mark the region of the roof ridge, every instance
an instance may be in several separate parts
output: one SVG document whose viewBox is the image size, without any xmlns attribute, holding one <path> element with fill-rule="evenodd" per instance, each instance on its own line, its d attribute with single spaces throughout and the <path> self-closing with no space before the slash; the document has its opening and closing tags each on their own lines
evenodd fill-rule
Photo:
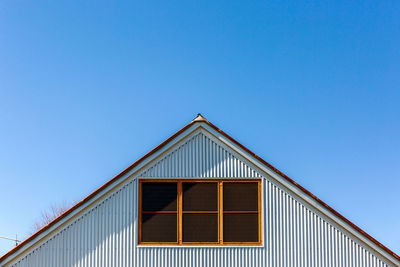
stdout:
<svg viewBox="0 0 400 267">
<path fill-rule="evenodd" d="M 203 117 L 201 113 L 198 113 L 196 117 L 191 121 L 194 122 L 208 122 L 208 121 L 204 116 Z"/>
</svg>

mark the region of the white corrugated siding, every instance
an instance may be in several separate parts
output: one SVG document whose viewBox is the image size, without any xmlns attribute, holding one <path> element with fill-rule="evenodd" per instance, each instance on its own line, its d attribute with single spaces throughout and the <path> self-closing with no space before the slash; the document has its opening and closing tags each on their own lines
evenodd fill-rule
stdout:
<svg viewBox="0 0 400 267">
<path fill-rule="evenodd" d="M 149 266 L 153 267 L 216 266 L 248 267 L 257 266 L 390 266 L 338 229 L 280 188 L 269 177 L 263 182 L 264 227 L 263 238 L 265 243 L 263 247 L 200 247 L 194 248 L 182 247 L 178 248 L 158 247 L 136 247 L 136 217 L 137 177 L 203 177 L 258 178 L 263 177 L 236 155 L 222 146 L 219 142 L 200 131 L 185 142 L 178 145 L 119 188 L 108 195 L 71 222 L 65 225 L 63 229 L 54 234 L 44 242 L 32 249 L 9 266 L 49 267 L 62 266 Z"/>
<path fill-rule="evenodd" d="M 202 177 L 206 178 L 217 177 L 247 177 L 254 178 L 261 177 L 261 175 L 242 161 L 228 150 L 223 147 L 215 140 L 213 140 L 204 134 L 200 133 L 193 136 L 184 143 L 179 145 L 141 173 L 139 177 Z"/>
</svg>

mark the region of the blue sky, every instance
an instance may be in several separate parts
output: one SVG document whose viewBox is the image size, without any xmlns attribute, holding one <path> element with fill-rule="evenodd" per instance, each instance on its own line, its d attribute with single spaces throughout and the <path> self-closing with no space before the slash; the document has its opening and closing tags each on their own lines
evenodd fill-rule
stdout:
<svg viewBox="0 0 400 267">
<path fill-rule="evenodd" d="M 53 204 L 79 201 L 186 124 L 200 112 L 212 122 L 316 195 L 368 233 L 398 254 L 400 250 L 400 106 L 400 1 L 147 1 L 143 2 L 75 1 L 21 1 L 0 1 L 0 236 L 28 237 L 41 212 Z M 0 240 L 0 255 L 13 247 L 12 242 Z"/>
</svg>

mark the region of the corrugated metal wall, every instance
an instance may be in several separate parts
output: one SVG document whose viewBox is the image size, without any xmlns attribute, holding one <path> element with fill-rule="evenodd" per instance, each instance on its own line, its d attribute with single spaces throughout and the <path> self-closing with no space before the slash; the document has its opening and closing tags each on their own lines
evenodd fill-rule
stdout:
<svg viewBox="0 0 400 267">
<path fill-rule="evenodd" d="M 214 140 L 214 141 L 204 134 L 200 133 L 190 138 L 188 141 L 180 145 L 163 157 L 139 175 L 141 177 L 203 177 L 207 178 L 214 177 L 243 177 L 258 178 L 262 176 L 230 152 L 224 148 Z"/>
<path fill-rule="evenodd" d="M 137 190 L 137 177 L 203 177 L 258 178 L 262 176 L 231 152 L 203 133 L 199 132 L 160 158 L 154 163 L 86 211 L 58 232 L 17 260 L 8 266 L 50 267 L 59 266 L 147 266 L 151 267 L 216 266 L 338 266 L 390 266 L 330 224 L 307 207 L 276 186 L 269 177 L 263 182 L 264 227 L 264 247 L 209 247 L 195 248 L 181 247 L 177 248 L 159 247 L 136 247 L 137 239 L 135 231 L 137 214 L 136 208 Z"/>
</svg>

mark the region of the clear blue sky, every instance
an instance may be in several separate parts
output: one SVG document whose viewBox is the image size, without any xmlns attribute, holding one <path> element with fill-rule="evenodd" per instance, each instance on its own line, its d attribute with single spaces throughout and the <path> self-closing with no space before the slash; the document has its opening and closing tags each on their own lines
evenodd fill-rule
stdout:
<svg viewBox="0 0 400 267">
<path fill-rule="evenodd" d="M 0 1 L 0 235 L 27 237 L 40 213 L 54 203 L 79 201 L 186 124 L 200 112 L 212 122 L 302 185 L 396 253 L 400 250 L 400 1 L 182 1 L 147 1 L 111 3 L 107 1 Z M 12 248 L 12 242 L 0 240 L 0 255 Z"/>
</svg>

